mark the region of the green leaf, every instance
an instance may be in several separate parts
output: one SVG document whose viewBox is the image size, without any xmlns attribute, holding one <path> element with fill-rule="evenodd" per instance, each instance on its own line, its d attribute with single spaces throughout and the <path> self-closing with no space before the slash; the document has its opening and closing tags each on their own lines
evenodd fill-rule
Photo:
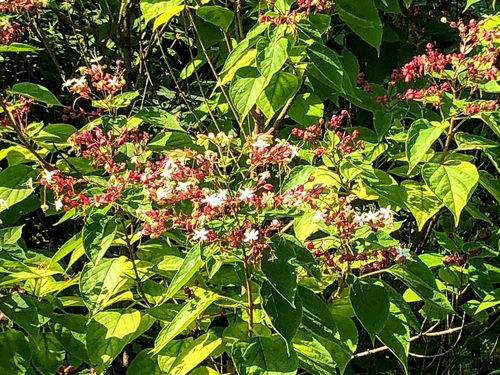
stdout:
<svg viewBox="0 0 500 375">
<path fill-rule="evenodd" d="M 262 305 L 272 324 L 272 325 L 281 336 L 288 342 L 289 344 L 297 332 L 302 320 L 302 302 L 299 298 L 295 298 L 295 307 L 292 307 L 268 282 L 264 282 L 261 288 L 260 293 L 262 300 Z"/>
<path fill-rule="evenodd" d="M 30 296 L 23 293 L 16 293 L 18 292 L 0 296 L 0 309 L 8 318 L 21 327 L 33 336 L 37 335 L 43 322 L 40 321 L 37 306 L 35 300 Z"/>
<path fill-rule="evenodd" d="M 337 93 L 350 95 L 354 95 L 352 83 L 348 74 L 345 70 L 341 62 L 338 54 L 329 48 L 318 43 L 314 43 L 313 45 L 307 48 L 307 56 L 311 59 L 312 65 L 308 67 L 312 75 L 317 79 L 326 85 L 334 89 Z"/>
<path fill-rule="evenodd" d="M 171 341 L 192 323 L 205 309 L 219 298 L 218 294 L 207 291 L 195 298 L 188 301 L 174 318 L 171 323 L 162 329 L 159 333 L 155 341 L 154 349 L 150 350 L 152 354 L 157 354 Z"/>
<path fill-rule="evenodd" d="M 295 261 L 296 255 L 292 247 L 288 245 L 287 241 L 276 235 L 271 238 L 270 248 L 273 252 L 272 257 L 269 249 L 264 252 L 262 260 L 262 271 L 271 285 L 292 307 L 295 307 L 294 301 L 297 289 L 297 276 L 293 261 Z"/>
<path fill-rule="evenodd" d="M 92 261 L 94 265 L 97 265 L 109 248 L 116 235 L 118 226 L 115 218 L 104 215 L 99 213 L 95 213 L 89 217 L 89 218 L 85 223 L 82 231 L 83 245 L 87 257 Z"/>
<path fill-rule="evenodd" d="M 375 0 L 376 7 L 386 13 L 393 13 L 397 14 L 401 13 L 401 9 L 399 5 L 398 0 Z"/>
<path fill-rule="evenodd" d="M 295 97 L 291 106 L 288 112 L 289 117 L 294 121 L 304 126 L 309 126 L 313 124 L 317 124 L 318 120 L 323 117 L 324 111 L 324 106 L 320 98 L 313 93 L 306 92 L 299 94 Z"/>
<path fill-rule="evenodd" d="M 160 16 L 166 12 L 175 7 L 183 4 L 183 0 L 140 0 L 140 8 L 143 15 L 145 19 L 145 23 L 147 23 L 151 20 L 155 18 Z"/>
<path fill-rule="evenodd" d="M 183 260 L 182 264 L 179 269 L 174 276 L 165 293 L 163 297 L 163 301 L 165 302 L 174 296 L 193 276 L 199 269 L 202 263 L 201 254 L 201 245 L 196 243 L 190 250 Z"/>
<path fill-rule="evenodd" d="M 35 142 L 40 143 L 47 142 L 52 143 L 63 144 L 67 143 L 69 137 L 78 130 L 73 126 L 68 124 L 50 124 L 41 129 L 42 130 L 32 137 Z"/>
<path fill-rule="evenodd" d="M 379 51 L 382 39 L 383 31 L 383 25 L 378 15 L 378 11 L 373 0 L 359 0 L 355 1 L 347 0 L 337 0 L 335 4 L 338 11 L 339 16 L 343 22 L 365 41 Z"/>
<path fill-rule="evenodd" d="M 180 125 L 175 116 L 160 108 L 156 107 L 144 107 L 136 114 L 133 117 L 141 120 L 145 122 L 162 128 L 167 130 L 171 130 L 180 131 L 184 132 L 184 130 Z"/>
<path fill-rule="evenodd" d="M 493 112 L 483 112 L 479 114 L 479 116 L 491 129 L 499 138 L 500 136 L 500 112 L 496 111 L 491 111 Z"/>
<path fill-rule="evenodd" d="M 300 367 L 315 375 L 330 375 L 336 373 L 337 366 L 333 355 L 327 343 L 325 344 L 311 333 L 304 330 L 299 330 L 293 341 L 293 347 L 298 356 Z"/>
<path fill-rule="evenodd" d="M 449 313 L 455 313 L 450 303 L 444 294 L 439 291 L 435 278 L 431 271 L 429 269 L 420 259 L 416 258 L 416 259 L 407 260 L 404 264 L 397 264 L 388 269 L 391 274 L 399 279 L 412 290 L 421 298 L 432 305 Z"/>
<path fill-rule="evenodd" d="M 52 317 L 50 323 L 49 323 L 51 330 L 59 341 L 70 354 L 80 360 L 88 363 L 89 362 L 86 345 L 86 329 L 88 321 L 88 318 L 82 315 L 76 314 L 66 313 L 62 315 L 56 315 Z"/>
<path fill-rule="evenodd" d="M 109 259 L 103 259 L 95 266 L 89 263 L 85 265 L 81 273 L 80 280 L 80 291 L 83 301 L 87 307 L 91 315 L 97 313 L 111 298 L 116 291 L 114 290 L 120 282 L 120 276 L 123 270 L 126 258 L 124 257 Z"/>
<path fill-rule="evenodd" d="M 0 200 L 5 201 L 5 204 L 0 205 L 0 212 L 4 211 L 27 198 L 33 192 L 33 188 L 29 186 L 29 181 L 36 181 L 38 174 L 32 167 L 24 165 L 9 166 L 0 173 Z"/>
<path fill-rule="evenodd" d="M 408 175 L 410 175 L 413 170 L 422 159 L 433 144 L 448 126 L 448 123 L 431 122 L 425 119 L 420 119 L 413 122 L 410 127 L 406 144 L 406 154 L 409 165 Z"/>
<path fill-rule="evenodd" d="M 175 5 L 176 2 L 172 2 L 172 6 L 167 10 L 166 10 L 155 19 L 153 26 L 153 31 L 157 29 L 163 25 L 168 23 L 176 14 L 180 12 L 185 8 L 184 4 L 180 5 Z"/>
<path fill-rule="evenodd" d="M 186 375 L 199 364 L 203 361 L 222 345 L 222 337 L 215 334 L 212 330 L 195 339 L 175 360 L 168 372 L 169 375 Z"/>
<path fill-rule="evenodd" d="M 12 88 L 11 93 L 21 95 L 35 100 L 49 105 L 58 106 L 63 106 L 55 96 L 48 89 L 43 86 L 36 84 L 26 82 L 22 83 L 15 84 Z"/>
<path fill-rule="evenodd" d="M 437 198 L 427 185 L 411 180 L 406 180 L 401 183 L 401 196 L 404 202 L 417 221 L 418 231 L 421 231 L 425 223 L 439 211 L 443 205 L 441 201 Z"/>
<path fill-rule="evenodd" d="M 66 352 L 65 349 L 52 332 L 45 332 L 40 334 L 33 340 L 35 348 L 33 355 L 32 362 L 35 368 L 43 375 L 54 375 L 64 361 Z"/>
<path fill-rule="evenodd" d="M 138 310 L 130 309 L 122 309 L 118 310 L 110 310 L 97 313 L 90 321 L 87 328 L 86 346 L 92 364 L 97 365 L 97 370 L 98 374 L 104 373 L 115 357 L 119 355 L 123 349 L 132 339 L 140 325 L 141 319 L 141 315 Z"/>
<path fill-rule="evenodd" d="M 461 212 L 470 198 L 476 187 L 479 180 L 479 175 L 475 166 L 468 162 L 446 162 L 445 164 L 429 163 L 425 164 L 422 169 L 422 175 L 427 185 L 430 189 L 443 203 L 453 214 L 455 218 L 455 227 L 459 222 Z"/>
<path fill-rule="evenodd" d="M 249 66 L 238 69 L 231 83 L 229 93 L 239 114 L 240 114 L 242 118 L 246 116 L 251 109 L 255 104 L 260 95 L 264 89 L 265 83 L 265 77 L 260 74 L 257 68 Z"/>
<path fill-rule="evenodd" d="M 196 10 L 196 14 L 205 21 L 210 23 L 222 29 L 227 32 L 229 27 L 234 19 L 234 13 L 228 9 L 223 7 L 217 6 L 202 6 Z"/>
<path fill-rule="evenodd" d="M 276 40 L 270 40 L 266 38 L 260 39 L 256 46 L 257 49 L 256 60 L 257 67 L 260 73 L 269 80 L 275 73 L 279 72 L 286 61 L 288 57 L 288 38 L 281 37 Z"/>
<path fill-rule="evenodd" d="M 26 374 L 28 369 L 31 358 L 31 351 L 28 339 L 24 335 L 22 332 L 14 330 L 7 330 L 9 331 L 0 332 L 0 373 L 6 374 Z"/>
<path fill-rule="evenodd" d="M 483 150 L 490 148 L 495 148 L 500 147 L 500 144 L 489 139 L 484 137 L 464 132 L 456 132 L 453 137 L 458 146 L 457 150 L 472 150 L 476 149 Z"/>
<path fill-rule="evenodd" d="M 393 116 L 392 112 L 386 112 L 381 110 L 374 112 L 374 118 L 373 116 L 374 126 L 375 130 L 379 141 L 381 141 L 383 137 L 391 127 L 393 123 Z"/>
<path fill-rule="evenodd" d="M 124 92 L 114 96 L 111 105 L 114 108 L 124 108 L 129 106 L 132 102 L 135 99 L 139 96 L 139 92 L 136 90 L 137 91 Z"/>
<path fill-rule="evenodd" d="M 256 103 L 268 119 L 272 118 L 276 112 L 282 108 L 291 97 L 297 92 L 300 87 L 300 80 L 293 74 L 286 72 L 277 72 L 272 77 L 267 85 L 257 99 Z"/>
<path fill-rule="evenodd" d="M 479 178 L 480 184 L 498 201 L 496 202 L 500 202 L 500 184 L 498 180 L 488 172 L 481 170 L 480 172 L 479 170 L 480 180 Z"/>
<path fill-rule="evenodd" d="M 33 52 L 38 51 L 43 49 L 37 47 L 22 43 L 16 42 L 14 42 L 8 45 L 4 45 L 0 46 L 0 53 L 5 52 L 17 53 L 24 52 Z"/>
<path fill-rule="evenodd" d="M 235 366 L 239 375 L 289 375 L 296 374 L 298 366 L 298 359 L 295 350 L 291 349 L 289 353 L 285 344 L 280 336 L 275 335 L 270 337 L 255 337 L 244 340 L 240 340 L 233 344 L 231 352 Z"/>
<path fill-rule="evenodd" d="M 405 373 L 408 374 L 408 358 L 410 343 L 410 332 L 405 315 L 396 305 L 391 303 L 390 308 L 390 313 L 388 319 L 384 328 L 377 336 L 383 344 L 387 346 L 392 353 L 397 357 L 402 364 L 405 370 Z"/>
<path fill-rule="evenodd" d="M 140 351 L 136 357 L 132 361 L 127 369 L 126 375 L 145 375 L 143 374 L 152 375 L 166 375 L 167 373 L 161 369 L 158 363 L 158 359 L 156 355 L 150 355 L 150 349 L 145 349 Z"/>
<path fill-rule="evenodd" d="M 365 280 L 357 279 L 353 284 L 350 290 L 350 300 L 357 317 L 370 336 L 373 341 L 378 334 L 383 330 L 386 325 L 389 316 L 390 304 L 388 294 L 382 282 L 374 280 Z"/>
<path fill-rule="evenodd" d="M 411 327 L 418 332 L 421 332 L 421 326 L 413 311 L 401 294 L 388 284 L 386 282 L 382 281 L 383 284 L 388 293 L 391 306 L 390 312 L 393 308 L 392 305 L 394 304 L 397 308 L 404 316 L 406 320 Z"/>
<path fill-rule="evenodd" d="M 477 3 L 481 2 L 481 0 L 467 0 L 466 5 L 462 12 L 464 12 L 468 10 L 468 8 L 469 8 L 473 5 Z"/>
</svg>

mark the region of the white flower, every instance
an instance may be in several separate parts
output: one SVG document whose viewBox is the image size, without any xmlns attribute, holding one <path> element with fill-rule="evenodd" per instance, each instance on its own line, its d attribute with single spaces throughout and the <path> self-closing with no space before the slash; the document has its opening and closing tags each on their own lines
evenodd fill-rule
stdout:
<svg viewBox="0 0 500 375">
<path fill-rule="evenodd" d="M 172 193 L 172 190 L 169 188 L 161 188 L 161 187 L 157 189 L 156 192 L 157 199 L 161 200 L 162 199 L 166 198 L 168 195 Z"/>
<path fill-rule="evenodd" d="M 26 183 L 26 186 L 31 189 L 33 189 L 33 180 L 31 176 Z"/>
<path fill-rule="evenodd" d="M 242 240 L 246 243 L 251 242 L 258 240 L 259 236 L 259 232 L 255 229 L 251 229 L 251 230 L 244 233 L 244 240 Z"/>
<path fill-rule="evenodd" d="M 362 225 L 364 224 L 364 214 L 355 214 L 353 220 L 353 222 L 361 226 Z"/>
<path fill-rule="evenodd" d="M 90 60 L 90 63 L 96 63 L 103 59 L 103 56 L 98 56 Z"/>
<path fill-rule="evenodd" d="M 364 213 L 363 216 L 363 222 L 374 222 L 378 220 L 379 216 L 379 212 L 377 212 L 369 211 L 368 213 Z"/>
<path fill-rule="evenodd" d="M 297 147 L 293 145 L 290 145 L 291 156 L 289 157 L 292 159 L 299 156 L 299 154 L 297 150 Z"/>
<path fill-rule="evenodd" d="M 56 171 L 52 171 L 44 170 L 42 173 L 43 177 L 47 182 L 48 183 L 54 183 L 54 180 L 52 178 Z"/>
<path fill-rule="evenodd" d="M 205 241 L 208 239 L 207 234 L 210 232 L 203 228 L 200 230 L 196 230 L 195 228 L 194 233 L 195 234 L 192 238 L 192 241 L 196 241 L 198 240 Z"/>
<path fill-rule="evenodd" d="M 386 225 L 394 223 L 393 222 L 393 212 L 391 211 L 391 207 L 390 205 L 385 208 L 380 208 L 378 212 L 379 216 L 379 218 L 382 217 L 381 221 Z"/>
<path fill-rule="evenodd" d="M 259 178 L 259 180 L 265 180 L 270 177 L 270 172 L 268 171 L 266 171 L 258 174 Z"/>
<path fill-rule="evenodd" d="M 215 194 L 210 194 L 205 196 L 205 198 L 201 200 L 202 203 L 206 203 L 210 206 L 213 207 L 217 207 L 221 206 L 223 202 L 223 198 L 217 193 L 213 193 Z"/>
<path fill-rule="evenodd" d="M 4 199 L 0 199 L 0 209 L 2 209 L 3 210 L 8 208 L 8 205 L 6 200 Z"/>
<path fill-rule="evenodd" d="M 132 162 L 130 163 L 137 164 L 138 162 L 138 156 L 135 156 L 131 157 L 130 161 Z"/>
<path fill-rule="evenodd" d="M 321 210 L 323 211 L 317 210 L 312 220 L 313 222 L 317 222 L 324 221 L 325 219 L 326 210 Z"/>
<path fill-rule="evenodd" d="M 265 148 L 270 146 L 270 144 L 268 143 L 260 137 L 259 137 L 256 142 L 255 141 L 252 145 L 252 147 L 261 148 Z"/>
<path fill-rule="evenodd" d="M 252 189 L 250 188 L 244 188 L 246 189 L 241 189 L 238 191 L 240 195 L 239 198 L 239 200 L 244 201 L 250 199 L 252 199 L 255 195 Z"/>
<path fill-rule="evenodd" d="M 74 79 L 68 79 L 70 80 L 66 80 L 63 84 L 63 87 L 69 87 L 75 84 L 76 82 L 76 80 Z"/>
<path fill-rule="evenodd" d="M 56 211 L 60 211 L 63 207 L 63 203 L 61 199 L 59 199 L 54 201 L 55 205 L 55 207 Z"/>
<path fill-rule="evenodd" d="M 193 184 L 189 181 L 185 181 L 187 182 L 178 182 L 176 189 L 178 191 L 187 191 L 187 188 Z"/>
<path fill-rule="evenodd" d="M 397 258 L 408 258 L 411 256 L 409 248 L 402 247 L 401 245 L 398 245 L 397 249 L 396 247 L 397 253 Z"/>
<path fill-rule="evenodd" d="M 228 189 L 220 189 L 218 193 L 218 194 L 221 199 L 221 200 L 225 200 L 228 194 Z"/>
</svg>

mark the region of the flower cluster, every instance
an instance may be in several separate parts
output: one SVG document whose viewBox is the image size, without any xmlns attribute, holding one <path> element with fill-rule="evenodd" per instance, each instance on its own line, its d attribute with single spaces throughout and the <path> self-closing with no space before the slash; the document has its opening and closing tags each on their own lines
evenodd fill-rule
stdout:
<svg viewBox="0 0 500 375">
<path fill-rule="evenodd" d="M 24 126 L 22 125 L 27 122 L 25 121 L 30 110 L 31 105 L 33 102 L 33 100 L 25 97 L 19 96 L 17 102 L 9 107 L 11 115 L 16 121 L 19 126 Z M 9 118 L 5 113 L 0 118 L 0 126 L 8 126 L 12 125 Z"/>
<path fill-rule="evenodd" d="M 273 27 L 279 25 L 294 25 L 301 19 L 307 17 L 312 10 L 316 13 L 320 13 L 324 11 L 326 5 L 323 0 L 297 0 L 298 8 L 291 11 L 287 14 L 279 14 L 275 16 L 267 15 L 259 15 L 258 20 L 261 23 L 269 23 Z"/>
<path fill-rule="evenodd" d="M 7 13 L 18 13 L 22 10 L 29 11 L 33 9 L 38 9 L 45 5 L 46 1 L 40 0 L 2 0 L 0 3 L 0 12 Z"/>
<path fill-rule="evenodd" d="M 68 88 L 68 90 L 79 95 L 84 98 L 88 98 L 92 92 L 91 87 L 95 88 L 99 94 L 98 96 L 106 97 L 122 90 L 126 82 L 123 77 L 122 61 L 118 59 L 115 63 L 115 69 L 111 72 L 105 71 L 106 67 L 107 66 L 99 64 L 100 58 L 90 60 L 90 66 L 82 67 L 78 69 L 82 76 L 79 78 L 68 79 L 63 85 L 63 86 Z"/>
<path fill-rule="evenodd" d="M 8 45 L 21 39 L 21 25 L 16 22 L 11 22 L 6 18 L 0 18 L 0 45 Z"/>
</svg>

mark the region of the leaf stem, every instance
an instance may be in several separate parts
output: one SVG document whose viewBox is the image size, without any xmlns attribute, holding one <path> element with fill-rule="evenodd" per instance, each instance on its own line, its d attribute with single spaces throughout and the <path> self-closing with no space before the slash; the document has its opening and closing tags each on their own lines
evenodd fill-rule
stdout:
<svg viewBox="0 0 500 375">
<path fill-rule="evenodd" d="M 254 303 L 253 301 L 251 283 L 250 279 L 249 264 L 247 255 L 245 249 L 243 249 L 243 263 L 245 275 L 245 280 L 246 286 L 245 286 L 247 294 L 247 304 L 248 324 L 247 333 L 248 337 L 252 337 L 253 329 L 254 325 L 253 318 Z"/>
</svg>

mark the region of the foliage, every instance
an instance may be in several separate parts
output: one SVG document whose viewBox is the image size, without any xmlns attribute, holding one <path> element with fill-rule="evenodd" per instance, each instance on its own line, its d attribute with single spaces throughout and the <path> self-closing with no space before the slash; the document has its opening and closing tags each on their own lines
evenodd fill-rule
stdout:
<svg viewBox="0 0 500 375">
<path fill-rule="evenodd" d="M 0 374 L 244 374 L 453 373 L 482 374 L 498 369 L 498 322 L 500 162 L 497 56 L 500 50 L 500 22 L 495 2 L 475 1 L 460 2 L 375 0 L 325 2 L 321 0 L 215 3 L 174 0 L 111 1 L 56 3 L 27 0 L 0 1 L 0 55 L 5 81 L 0 84 L 1 163 L 0 182 Z"/>
</svg>

